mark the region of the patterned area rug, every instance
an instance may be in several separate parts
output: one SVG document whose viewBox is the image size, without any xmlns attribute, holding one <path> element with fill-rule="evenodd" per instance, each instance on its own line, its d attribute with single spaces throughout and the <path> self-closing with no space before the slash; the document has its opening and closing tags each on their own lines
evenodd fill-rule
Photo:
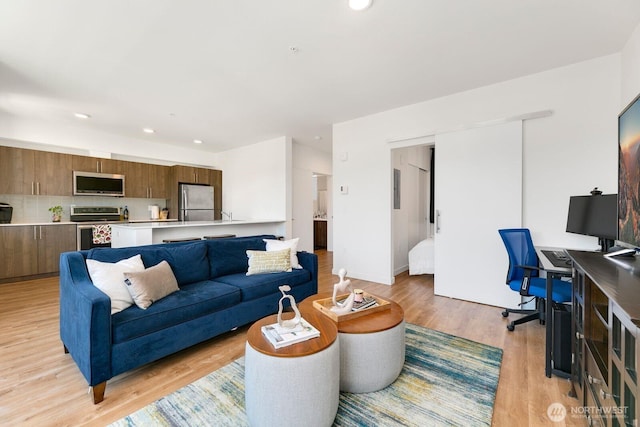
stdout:
<svg viewBox="0 0 640 427">
<path fill-rule="evenodd" d="M 393 384 L 378 392 L 359 394 L 341 393 L 338 412 L 334 422 L 334 426 L 476 426 L 491 425 L 493 407 L 502 357 L 502 350 L 497 348 L 407 323 L 406 330 L 406 356 L 405 365 L 399 377 Z M 111 426 L 248 426 L 244 408 L 244 357 L 224 367 L 116 422 Z"/>
</svg>

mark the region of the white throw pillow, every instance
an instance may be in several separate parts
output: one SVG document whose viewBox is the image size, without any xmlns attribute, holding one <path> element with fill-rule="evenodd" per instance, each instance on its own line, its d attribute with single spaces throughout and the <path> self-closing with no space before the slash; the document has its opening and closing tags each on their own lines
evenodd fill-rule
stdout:
<svg viewBox="0 0 640 427">
<path fill-rule="evenodd" d="M 263 239 L 266 243 L 266 251 L 277 251 L 286 249 L 290 249 L 290 263 L 292 268 L 298 269 L 302 269 L 297 256 L 297 246 L 300 238 L 295 238 L 289 240 L 283 241 L 281 240 Z"/>
<path fill-rule="evenodd" d="M 124 281 L 124 272 L 144 271 L 145 267 L 139 254 L 128 259 L 122 260 L 115 263 L 110 263 L 87 259 L 86 263 L 89 274 L 94 285 L 103 292 L 108 295 L 111 300 L 111 315 L 130 307 L 134 302 L 130 294 Z"/>
</svg>

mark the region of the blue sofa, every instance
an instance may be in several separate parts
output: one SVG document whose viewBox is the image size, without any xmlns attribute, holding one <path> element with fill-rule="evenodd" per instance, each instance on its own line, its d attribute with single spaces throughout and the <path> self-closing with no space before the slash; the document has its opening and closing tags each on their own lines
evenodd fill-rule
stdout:
<svg viewBox="0 0 640 427">
<path fill-rule="evenodd" d="M 60 335 L 66 352 L 70 354 L 92 389 L 94 404 L 103 400 L 107 380 L 117 375 L 277 312 L 281 294 L 278 287 L 285 283 L 291 286 L 290 294 L 298 301 L 317 293 L 317 255 L 305 252 L 297 252 L 301 269 L 294 269 L 290 272 L 260 274 L 247 276 L 248 260 L 245 250 L 265 250 L 266 245 L 263 239 L 275 236 L 257 236 L 121 248 L 96 248 L 86 251 L 64 252 L 60 258 Z M 180 290 L 157 301 L 144 311 L 135 305 L 112 315 L 110 298 L 93 285 L 86 267 L 86 258 L 104 262 L 116 262 L 136 255 L 140 254 L 146 268 L 167 260 L 176 277 Z"/>
</svg>

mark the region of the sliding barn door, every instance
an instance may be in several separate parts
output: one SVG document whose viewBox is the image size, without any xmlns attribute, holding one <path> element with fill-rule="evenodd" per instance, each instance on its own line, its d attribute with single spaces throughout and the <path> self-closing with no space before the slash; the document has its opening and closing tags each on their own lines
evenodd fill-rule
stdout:
<svg viewBox="0 0 640 427">
<path fill-rule="evenodd" d="M 519 295 L 509 289 L 505 282 L 508 263 L 506 252 L 498 233 L 499 228 L 520 227 L 522 222 L 522 121 L 516 121 L 500 125 L 484 127 L 438 135 L 435 139 L 435 205 L 436 213 L 434 294 L 503 307 L 515 306 L 520 300 Z"/>
</svg>

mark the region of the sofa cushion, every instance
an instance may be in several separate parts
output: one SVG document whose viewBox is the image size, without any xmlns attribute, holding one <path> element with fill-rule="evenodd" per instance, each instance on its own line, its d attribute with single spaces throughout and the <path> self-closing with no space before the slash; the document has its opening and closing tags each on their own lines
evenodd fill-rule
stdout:
<svg viewBox="0 0 640 427">
<path fill-rule="evenodd" d="M 298 285 L 308 282 L 311 278 L 310 272 L 306 270 L 294 270 L 290 272 L 275 273 L 246 276 L 246 273 L 237 273 L 216 278 L 216 282 L 232 285 L 240 289 L 242 293 L 242 301 L 246 301 L 262 297 L 271 294 L 279 294 L 279 286 L 286 284 L 293 288 Z"/>
<path fill-rule="evenodd" d="M 156 265 L 164 260 L 168 262 L 175 276 L 179 286 L 209 279 L 209 262 L 207 256 L 207 248 L 204 241 L 194 242 L 148 245 L 135 247 L 115 248 L 95 248 L 88 251 L 87 259 L 93 259 L 104 262 L 115 262 L 140 254 L 146 268 Z"/>
<path fill-rule="evenodd" d="M 145 310 L 134 305 L 112 316 L 113 343 L 119 343 L 164 329 L 237 305 L 241 300 L 241 294 L 237 287 L 210 281 L 201 281 L 181 286 L 180 290 L 156 302 Z"/>
<path fill-rule="evenodd" d="M 270 235 L 254 236 L 224 239 L 214 239 L 205 241 L 208 249 L 208 256 L 210 267 L 210 277 L 213 278 L 242 272 L 243 274 L 247 272 L 248 268 L 248 259 L 246 253 L 247 250 L 265 250 L 266 244 L 263 239 L 274 238 L 271 234 Z"/>
<path fill-rule="evenodd" d="M 163 260 L 158 264 L 143 271 L 135 272 L 124 272 L 124 279 L 127 289 L 136 305 L 142 309 L 146 309 L 155 302 L 179 290 L 176 279 L 167 261 Z"/>
</svg>

